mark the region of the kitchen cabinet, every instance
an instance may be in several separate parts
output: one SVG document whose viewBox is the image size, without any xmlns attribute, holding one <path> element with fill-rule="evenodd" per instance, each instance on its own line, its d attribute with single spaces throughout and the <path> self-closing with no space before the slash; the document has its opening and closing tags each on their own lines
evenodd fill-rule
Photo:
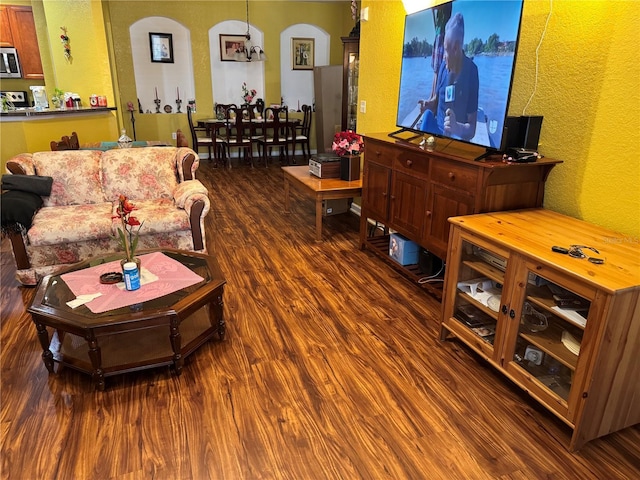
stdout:
<svg viewBox="0 0 640 480">
<path fill-rule="evenodd" d="M 542 208 L 509 212 L 499 212 L 451 218 L 452 232 L 449 245 L 442 308 L 441 340 L 455 336 L 574 430 L 568 448 L 575 451 L 591 440 L 640 422 L 640 361 L 640 245 L 628 237 Z M 567 246 L 581 244 L 582 258 L 554 252 L 552 246 Z M 589 257 L 604 259 L 604 264 L 591 263 Z"/>
<path fill-rule="evenodd" d="M 365 136 L 362 205 L 360 231 L 360 248 L 369 248 L 383 259 L 388 260 L 389 229 L 395 230 L 441 259 L 445 259 L 449 235 L 448 217 L 475 213 L 542 206 L 544 185 L 549 172 L 560 161 L 546 158 L 527 164 L 509 164 L 500 160 L 474 161 L 479 153 L 478 148 L 460 142 L 442 141 L 441 146 L 428 150 L 413 142 L 394 139 L 385 134 L 370 134 Z M 417 281 L 424 276 L 416 266 L 401 266 L 391 259 L 388 263 Z M 378 235 L 380 229 L 371 229 L 372 224 L 382 228 L 383 236 Z"/>
<path fill-rule="evenodd" d="M 22 72 L 22 77 L 26 79 L 44 79 L 44 75 L 41 60 L 32 8 L 28 6 L 8 5 L 1 6 L 0 18 L 2 23 L 1 46 L 11 46 L 16 48 Z"/>
<path fill-rule="evenodd" d="M 0 46 L 5 47 L 13 47 L 13 38 L 9 21 L 9 12 L 8 8 L 4 6 L 0 6 Z"/>
<path fill-rule="evenodd" d="M 357 122 L 358 98 L 359 55 L 359 37 L 341 37 L 343 44 L 343 73 L 342 114 L 342 131 L 351 130 L 356 131 Z"/>
</svg>

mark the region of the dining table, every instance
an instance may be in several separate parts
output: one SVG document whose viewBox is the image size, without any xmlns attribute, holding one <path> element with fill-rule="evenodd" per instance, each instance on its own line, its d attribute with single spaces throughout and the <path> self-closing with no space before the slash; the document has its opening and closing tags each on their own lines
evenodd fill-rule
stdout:
<svg viewBox="0 0 640 480">
<path fill-rule="evenodd" d="M 198 127 L 207 129 L 207 136 L 214 138 L 220 130 L 230 125 L 226 119 L 212 118 L 205 118 L 197 121 Z M 244 120 L 243 122 L 248 128 L 251 124 L 257 128 L 269 128 L 274 126 L 274 121 L 271 119 L 256 118 L 249 120 Z M 286 124 L 289 128 L 293 128 L 301 124 L 301 119 L 292 119 L 290 118 Z M 284 123 L 282 119 L 280 125 Z"/>
</svg>

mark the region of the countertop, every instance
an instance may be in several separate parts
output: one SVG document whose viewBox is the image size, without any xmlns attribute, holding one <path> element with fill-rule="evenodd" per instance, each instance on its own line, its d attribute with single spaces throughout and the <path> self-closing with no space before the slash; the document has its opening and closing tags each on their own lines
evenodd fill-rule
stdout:
<svg viewBox="0 0 640 480">
<path fill-rule="evenodd" d="M 63 109 L 47 109 L 37 110 L 32 107 L 28 108 L 20 108 L 0 113 L 0 120 L 17 121 L 47 116 L 64 116 L 80 114 L 101 113 L 117 110 L 116 107 L 86 107 Z"/>
</svg>

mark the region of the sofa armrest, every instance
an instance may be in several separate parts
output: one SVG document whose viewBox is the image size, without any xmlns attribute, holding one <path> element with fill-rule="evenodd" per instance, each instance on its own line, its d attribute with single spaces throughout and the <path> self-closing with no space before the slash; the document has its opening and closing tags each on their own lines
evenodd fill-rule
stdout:
<svg viewBox="0 0 640 480">
<path fill-rule="evenodd" d="M 199 166 L 199 156 L 191 148 L 185 147 L 179 147 L 176 152 L 176 166 L 178 177 L 178 181 L 182 182 L 196 179 L 195 173 Z"/>
<path fill-rule="evenodd" d="M 193 243 L 195 251 L 206 252 L 206 241 L 204 224 L 204 220 L 210 209 L 210 202 L 207 189 L 199 180 L 191 180 L 180 183 L 177 187 L 174 193 L 174 200 L 177 206 L 186 210 L 190 220 Z"/>
<path fill-rule="evenodd" d="M 32 153 L 23 153 L 13 157 L 7 161 L 5 168 L 7 173 L 14 174 L 31 175 L 35 175 L 35 168 L 32 157 Z"/>
<path fill-rule="evenodd" d="M 188 180 L 190 181 L 185 181 L 177 185 L 173 195 L 174 200 L 177 206 L 184 209 L 188 198 L 194 195 L 203 195 L 208 198 L 208 191 L 204 185 L 198 180 Z"/>
</svg>

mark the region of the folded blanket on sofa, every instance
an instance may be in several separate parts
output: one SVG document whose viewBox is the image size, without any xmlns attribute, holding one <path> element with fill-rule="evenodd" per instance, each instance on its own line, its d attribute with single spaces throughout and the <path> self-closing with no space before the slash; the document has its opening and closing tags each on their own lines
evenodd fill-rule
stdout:
<svg viewBox="0 0 640 480">
<path fill-rule="evenodd" d="M 49 176 L 26 175 L 14 174 L 3 174 L 2 178 L 1 188 L 4 190 L 14 190 L 33 193 L 42 196 L 49 196 L 51 193 L 53 178 Z"/>
<path fill-rule="evenodd" d="M 27 230 L 31 227 L 33 217 L 43 203 L 42 197 L 34 193 L 15 190 L 3 192 L 0 199 L 1 221 L 2 232 Z"/>
</svg>

